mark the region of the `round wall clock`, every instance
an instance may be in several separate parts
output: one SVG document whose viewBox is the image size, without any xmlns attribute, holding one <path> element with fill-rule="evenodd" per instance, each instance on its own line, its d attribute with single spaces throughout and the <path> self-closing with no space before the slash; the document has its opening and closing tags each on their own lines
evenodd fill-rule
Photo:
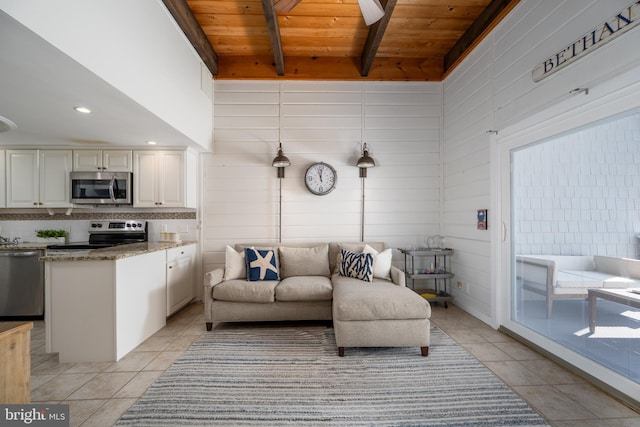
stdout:
<svg viewBox="0 0 640 427">
<path fill-rule="evenodd" d="M 308 190 L 315 195 L 325 195 L 332 191 L 335 187 L 337 179 L 337 174 L 334 168 L 331 166 L 320 161 L 319 163 L 315 163 L 308 167 L 305 174 L 305 184 Z"/>
</svg>

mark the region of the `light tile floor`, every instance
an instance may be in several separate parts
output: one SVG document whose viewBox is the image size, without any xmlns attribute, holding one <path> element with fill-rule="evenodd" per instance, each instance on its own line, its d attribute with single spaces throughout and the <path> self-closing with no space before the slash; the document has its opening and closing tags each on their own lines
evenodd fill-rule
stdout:
<svg viewBox="0 0 640 427">
<path fill-rule="evenodd" d="M 32 403 L 66 403 L 70 405 L 70 426 L 96 426 L 101 427 L 113 425 L 117 420 L 146 390 L 204 331 L 203 304 L 192 304 L 168 320 L 166 326 L 117 363 L 59 363 L 57 355 L 45 353 L 44 322 L 35 322 L 32 334 Z M 531 350 L 452 305 L 448 309 L 436 304 L 433 308 L 432 321 L 475 356 L 526 400 L 556 427 L 640 427 L 640 415 L 543 356 Z"/>
</svg>

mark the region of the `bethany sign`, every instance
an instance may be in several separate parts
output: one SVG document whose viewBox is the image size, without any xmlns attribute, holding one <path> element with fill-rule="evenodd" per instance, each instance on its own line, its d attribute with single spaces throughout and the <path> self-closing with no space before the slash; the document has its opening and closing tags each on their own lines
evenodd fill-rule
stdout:
<svg viewBox="0 0 640 427">
<path fill-rule="evenodd" d="M 565 67 L 576 60 L 584 56 L 610 41 L 640 24 L 640 0 L 637 0 L 614 16 L 608 19 L 559 51 L 533 69 L 532 76 L 534 82 L 538 82 L 557 71 Z"/>
</svg>

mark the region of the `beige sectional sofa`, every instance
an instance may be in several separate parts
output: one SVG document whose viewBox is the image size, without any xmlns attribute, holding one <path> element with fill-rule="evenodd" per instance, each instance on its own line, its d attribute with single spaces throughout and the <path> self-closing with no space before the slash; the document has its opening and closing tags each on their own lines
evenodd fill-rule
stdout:
<svg viewBox="0 0 640 427">
<path fill-rule="evenodd" d="M 261 244 L 241 244 L 226 248 L 225 268 L 219 268 L 206 274 L 204 283 L 205 315 L 207 330 L 211 330 L 214 322 L 313 320 L 333 321 L 339 356 L 343 356 L 345 347 L 380 347 L 419 346 L 423 355 L 428 355 L 431 310 L 427 301 L 405 286 L 405 276 L 401 270 L 391 265 L 391 250 L 385 248 L 384 243 L 311 243 Z M 342 255 L 352 256 L 358 261 L 372 260 L 369 277 L 358 277 L 365 269 L 360 269 L 360 263 L 348 264 Z M 260 258 L 247 263 L 247 256 L 255 256 L 256 251 L 260 252 Z M 276 270 L 278 274 L 276 281 L 268 276 Z M 267 272 L 263 267 L 258 274 L 256 268 L 266 266 Z M 257 279 L 254 274 L 265 276 Z M 266 265 L 267 257 L 272 264 Z M 251 269 L 248 264 L 257 266 Z"/>
<path fill-rule="evenodd" d="M 518 255 L 516 259 L 516 276 L 524 290 L 545 296 L 547 304 L 547 317 L 551 318 L 554 300 L 561 298 L 586 298 L 590 288 L 628 288 L 640 286 L 640 260 L 616 257 L 594 255 L 582 256 L 540 255 Z"/>
</svg>

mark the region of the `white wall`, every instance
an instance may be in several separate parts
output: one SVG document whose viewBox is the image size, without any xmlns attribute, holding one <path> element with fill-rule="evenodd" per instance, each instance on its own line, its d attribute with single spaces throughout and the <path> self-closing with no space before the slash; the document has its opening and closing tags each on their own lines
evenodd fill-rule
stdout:
<svg viewBox="0 0 640 427">
<path fill-rule="evenodd" d="M 369 169 L 365 186 L 366 214 L 364 240 L 381 241 L 392 247 L 423 245 L 425 236 L 440 233 L 440 141 L 442 104 L 441 83 L 406 83 L 215 81 L 215 145 L 213 154 L 204 155 L 203 204 L 203 237 L 204 271 L 224 265 L 224 245 L 242 242 L 277 242 L 279 189 L 282 184 L 282 241 L 356 241 L 360 239 L 361 183 L 355 163 L 360 155 L 361 140 L 367 142 L 377 167 Z M 325 196 L 314 196 L 304 187 L 303 176 L 308 165 L 321 161 L 331 164 L 338 172 L 336 190 Z M 286 177 L 280 183 L 271 162 L 276 154 L 279 140 L 292 163 L 286 170 Z M 400 263 L 400 254 L 395 252 L 396 264 Z"/>
<path fill-rule="evenodd" d="M 488 131 L 494 130 L 493 95 L 492 75 L 493 71 L 493 50 L 489 38 L 482 43 L 468 56 L 463 64 L 444 82 L 443 183 L 444 193 L 443 216 L 443 233 L 454 252 L 451 269 L 455 274 L 454 283 L 461 282 L 462 288 L 452 287 L 455 303 L 481 318 L 486 319 L 491 317 L 490 254 L 490 230 L 493 226 L 490 193 L 490 147 L 491 135 Z M 478 230 L 476 226 L 478 209 L 489 209 L 488 230 Z"/>
<path fill-rule="evenodd" d="M 200 59 L 163 4 L 161 0 L 56 0 L 0 0 L 0 8 L 34 32 L 104 80 L 187 136 L 206 150 L 210 150 L 212 142 L 212 102 L 210 96 L 210 88 L 203 87 L 202 73 L 209 75 L 203 82 L 210 82 L 210 75 Z"/>
<path fill-rule="evenodd" d="M 499 283 L 495 257 L 500 225 L 495 223 L 499 209 L 495 181 L 500 165 L 492 163 L 492 153 L 505 128 L 524 128 L 542 120 L 567 111 L 589 101 L 591 95 L 569 93 L 576 88 L 594 88 L 619 75 L 627 74 L 626 80 L 637 81 L 640 72 L 634 72 L 640 62 L 640 52 L 637 48 L 640 33 L 637 27 L 540 82 L 534 84 L 531 74 L 534 67 L 629 5 L 629 0 L 596 1 L 568 0 L 554 2 L 546 1 L 523 0 L 463 62 L 444 81 L 444 144 L 443 157 L 444 201 L 443 232 L 456 252 L 453 258 L 454 281 L 463 281 L 463 288 L 459 291 L 454 287 L 455 302 L 466 310 L 489 323 L 495 323 L 495 296 L 499 287 L 508 285 Z M 475 229 L 476 209 L 489 208 L 489 231 L 483 232 Z M 562 103 L 562 112 L 554 107 Z"/>
<path fill-rule="evenodd" d="M 533 68 L 618 13 L 634 2 L 630 0 L 579 0 L 547 1 L 523 0 L 494 32 L 495 68 L 493 76 L 495 103 L 495 123 L 498 130 L 524 120 L 531 116 L 573 96 L 570 92 L 576 88 L 588 88 L 608 80 L 621 73 L 637 66 L 640 58 L 637 47 L 640 36 L 638 27 L 586 55 L 564 69 L 535 84 L 531 76 Z"/>
</svg>

